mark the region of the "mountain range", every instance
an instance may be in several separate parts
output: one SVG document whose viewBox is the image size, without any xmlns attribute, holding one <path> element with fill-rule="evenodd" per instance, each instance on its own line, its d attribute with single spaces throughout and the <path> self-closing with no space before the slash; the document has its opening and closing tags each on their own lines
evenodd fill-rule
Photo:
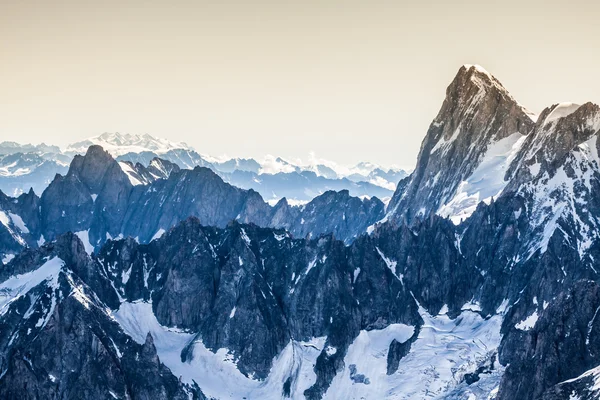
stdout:
<svg viewBox="0 0 600 400">
<path fill-rule="evenodd" d="M 384 199 L 391 197 L 398 181 L 407 175 L 406 171 L 396 168 L 387 169 L 372 163 L 362 162 L 352 167 L 346 167 L 327 160 L 310 161 L 307 165 L 301 162 L 293 163 L 279 157 L 267 156 L 261 160 L 223 157 L 217 158 L 201 154 L 185 143 L 175 143 L 146 134 L 142 135 L 114 133 L 105 133 L 101 135 L 68 145 L 63 151 L 58 146 L 21 144 L 13 142 L 0 142 L 0 190 L 15 197 L 33 188 L 36 193 L 41 194 L 57 173 L 64 174 L 74 156 L 85 154 L 90 146 L 99 145 L 119 161 L 126 161 L 148 167 L 154 158 L 160 158 L 173 163 L 183 169 L 192 169 L 197 166 L 210 168 L 227 182 L 244 189 L 253 189 L 261 193 L 265 199 L 274 204 L 284 197 L 296 204 L 305 203 L 329 190 L 348 190 L 354 196 L 378 197 Z"/>
<path fill-rule="evenodd" d="M 0 195 L 0 397 L 8 399 L 36 398 L 227 399 L 594 399 L 600 397 L 600 278 L 599 203 L 600 177 L 600 107 L 594 104 L 556 103 L 535 116 L 513 98 L 500 81 L 478 65 L 461 66 L 423 140 L 414 172 L 400 179 L 388 205 L 375 197 L 358 199 L 348 190 L 324 192 L 303 206 L 293 206 L 285 198 L 270 206 L 258 190 L 238 188 L 209 165 L 191 164 L 183 167 L 164 154 L 139 151 L 115 155 L 97 143 L 84 143 L 86 155 L 75 155 L 65 173 L 56 175 L 40 197 L 32 190 L 15 197 Z"/>
</svg>

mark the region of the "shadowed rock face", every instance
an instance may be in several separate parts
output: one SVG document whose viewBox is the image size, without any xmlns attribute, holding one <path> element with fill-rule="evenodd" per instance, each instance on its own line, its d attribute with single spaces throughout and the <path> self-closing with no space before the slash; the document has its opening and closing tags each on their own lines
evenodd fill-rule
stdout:
<svg viewBox="0 0 600 400">
<path fill-rule="evenodd" d="M 306 394 L 307 398 L 320 398 L 340 367 L 347 348 L 362 329 L 381 329 L 395 322 L 416 326 L 421 323 L 416 304 L 409 292 L 389 268 L 376 250 L 376 243 L 366 237 L 349 248 L 329 235 L 313 240 L 293 239 L 284 231 L 234 223 L 222 229 L 201 226 L 198 219 L 188 219 L 159 239 L 143 246 L 133 240 L 109 241 L 93 259 L 89 256 L 77 236 L 70 234 L 59 236 L 56 242 L 22 252 L 1 271 L 0 280 L 34 271 L 56 256 L 64 262 L 58 271 L 33 289 L 31 294 L 13 302 L 0 318 L 3 378 L 0 382 L 0 392 L 7 398 L 16 398 L 17 388 L 29 386 L 31 398 L 57 398 L 62 393 L 85 393 L 85 397 L 104 395 L 107 388 L 117 395 L 135 398 L 180 398 L 188 394 L 203 398 L 199 389 L 180 383 L 161 363 L 150 335 L 142 346 L 129 338 L 111 315 L 125 302 L 151 301 L 154 315 L 160 324 L 186 330 L 206 346 L 214 352 L 225 347 L 233 354 L 240 372 L 261 379 L 266 378 L 276 357 L 291 340 L 302 341 L 317 337 L 327 337 L 327 344 L 339 350 L 334 354 L 322 353 L 314 368 L 317 379 Z M 181 360 L 193 360 L 194 354 L 192 345 L 181 352 Z"/>
<path fill-rule="evenodd" d="M 42 228 L 46 238 L 51 239 L 64 232 L 90 231 L 90 240 L 94 243 L 100 239 L 100 232 L 119 224 L 122 220 L 129 205 L 129 197 L 133 188 L 127 177 L 112 157 L 99 146 L 91 146 L 86 156 L 76 156 L 71 164 L 69 171 L 65 177 L 58 175 L 41 196 L 41 206 Z"/>
<path fill-rule="evenodd" d="M 51 272 L 25 296 L 16 298 L 3 311 L 0 321 L 0 338 L 2 378 L 0 382 L 0 398 L 11 399 L 108 398 L 112 397 L 139 399 L 204 399 L 200 390 L 182 384 L 159 360 L 150 335 L 142 346 L 126 335 L 107 311 L 109 306 L 118 307 L 119 300 L 110 283 L 102 274 L 97 262 L 90 258 L 81 242 L 75 235 L 68 234 L 58 238 L 56 242 L 35 250 L 26 250 L 2 270 L 2 281 L 11 276 L 33 273 L 41 266 L 58 261 L 55 269 Z"/>
<path fill-rule="evenodd" d="M 115 287 L 127 301 L 151 300 L 158 321 L 166 326 L 177 326 L 197 333 L 199 339 L 211 349 L 228 348 L 239 358 L 238 366 L 242 372 L 265 378 L 270 369 L 272 360 L 290 340 L 308 340 L 314 337 L 328 336 L 333 345 L 343 348 L 363 329 L 380 329 L 394 322 L 419 323 L 415 303 L 378 255 L 370 241 L 348 248 L 328 235 L 314 240 L 291 239 L 286 232 L 233 223 L 224 230 L 202 227 L 196 219 L 190 219 L 150 245 L 140 245 L 133 241 L 109 242 L 97 256 L 109 276 L 120 276 L 125 268 L 131 271 L 126 286 L 115 281 Z M 353 283 L 353 275 L 356 268 L 363 270 Z M 235 307 L 235 319 L 229 318 Z"/>
<path fill-rule="evenodd" d="M 561 293 L 553 303 L 540 313 L 539 320 L 531 330 L 524 332 L 514 328 L 509 331 L 504 341 L 502 354 L 509 355 L 504 361 L 509 364 L 497 399 L 508 399 L 569 398 L 570 393 L 564 393 L 564 388 L 557 384 L 580 375 L 600 364 L 600 319 L 596 317 L 600 304 L 600 288 L 595 281 L 579 281 L 570 288 Z M 568 397 L 560 397 L 561 392 Z"/>
<path fill-rule="evenodd" d="M 12 399 L 14 388 L 27 384 L 40 396 L 56 396 L 49 374 L 91 395 L 99 395 L 98 381 L 115 393 L 152 398 L 177 398 L 178 393 L 193 393 L 201 399 L 201 389 L 180 384 L 161 363 L 150 337 L 141 343 L 134 342 L 110 316 L 126 303 L 151 302 L 154 316 L 162 326 L 182 329 L 190 335 L 190 346 L 181 349 L 180 359 L 194 362 L 194 343 L 201 342 L 210 350 L 228 349 L 241 373 L 260 379 L 268 378 L 274 361 L 288 344 L 325 336 L 325 344 L 314 364 L 315 382 L 304 392 L 305 398 L 320 399 L 336 376 L 350 366 L 343 363 L 347 350 L 362 330 L 383 329 L 397 322 L 416 327 L 410 341 L 390 341 L 387 357 L 387 374 L 394 375 L 416 345 L 422 321 L 415 300 L 433 316 L 445 306 L 448 316 L 458 316 L 466 303 L 480 304 L 483 315 L 492 314 L 507 298 L 500 361 L 508 366 L 502 382 L 499 398 L 533 398 L 544 393 L 561 393 L 558 383 L 578 376 L 596 365 L 600 344 L 595 338 L 595 313 L 600 304 L 596 283 L 589 281 L 574 283 L 587 267 L 573 263 L 564 276 L 559 264 L 565 255 L 564 242 L 557 236 L 551 250 L 532 259 L 506 280 L 492 265 L 501 263 L 503 255 L 491 256 L 489 268 L 476 259 L 478 243 L 466 234 L 457 242 L 458 227 L 435 215 L 410 227 L 383 226 L 371 236 L 362 236 L 348 246 L 328 235 L 310 240 L 293 238 L 286 231 L 232 223 L 223 229 L 202 226 L 197 218 L 188 219 L 148 245 L 129 239 L 107 242 L 94 258 L 89 256 L 77 236 L 68 233 L 41 248 L 25 250 L 0 272 L 0 281 L 29 272 L 56 255 L 66 262 L 55 287 L 48 281 L 14 303 L 0 319 L 0 346 L 6 373 L 0 384 L 0 392 Z M 490 364 L 464 376 L 463 384 L 476 382 L 495 368 Z M 515 327 L 535 311 L 540 317 L 529 331 Z M 489 214 L 497 204 L 477 210 L 491 226 L 499 224 Z M 352 376 L 363 384 L 374 377 L 364 374 L 359 363 Z M 22 356 L 26 353 L 35 373 L 22 371 L 29 366 Z M 82 377 L 74 382 L 70 370 L 78 371 Z M 557 297 L 556 293 L 573 283 L 574 287 Z M 486 290 L 495 284 L 503 288 L 496 291 Z M 77 358 L 64 356 L 78 349 Z M 288 391 L 297 378 L 290 376 Z M 489 235 L 485 224 L 479 233 Z M 587 354 L 575 363 L 573 356 Z M 552 286 L 561 273 L 563 281 Z M 61 339 L 76 334 L 77 340 Z M 36 327 L 38 320 L 48 321 Z M 48 345 L 53 352 L 42 351 Z"/>
</svg>

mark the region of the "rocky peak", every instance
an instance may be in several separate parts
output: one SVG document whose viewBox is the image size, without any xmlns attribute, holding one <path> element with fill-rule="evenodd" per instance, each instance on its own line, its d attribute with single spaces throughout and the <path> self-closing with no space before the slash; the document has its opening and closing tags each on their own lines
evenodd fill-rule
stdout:
<svg viewBox="0 0 600 400">
<path fill-rule="evenodd" d="M 94 193 L 98 193 L 102 186 L 103 182 L 106 178 L 112 178 L 109 174 L 118 174 L 121 170 L 117 162 L 113 159 L 111 155 L 100 146 L 96 145 L 91 145 L 84 156 L 76 155 L 73 160 L 69 169 L 67 176 L 75 176 L 83 183 Z"/>
<path fill-rule="evenodd" d="M 438 114 L 432 123 L 422 144 L 415 170 L 406 186 L 400 184 L 388 208 L 389 217 L 394 220 L 405 218 L 410 222 L 417 218 L 436 212 L 449 217 L 471 215 L 477 203 L 495 195 L 504 188 L 504 173 L 524 136 L 530 133 L 534 126 L 531 114 L 512 97 L 496 78 L 478 66 L 462 66 L 446 92 L 446 97 Z M 472 183 L 493 188 L 494 194 L 484 196 L 474 187 L 468 187 L 469 181 L 478 171 L 484 176 L 474 178 Z M 492 168 L 494 175 L 477 169 Z M 443 208 L 451 203 L 449 210 Z"/>
<path fill-rule="evenodd" d="M 179 171 L 180 167 L 176 164 L 172 162 L 162 159 L 158 157 L 153 158 L 148 166 L 148 168 L 151 172 L 156 174 L 164 178 L 168 177 L 173 171 Z"/>
</svg>

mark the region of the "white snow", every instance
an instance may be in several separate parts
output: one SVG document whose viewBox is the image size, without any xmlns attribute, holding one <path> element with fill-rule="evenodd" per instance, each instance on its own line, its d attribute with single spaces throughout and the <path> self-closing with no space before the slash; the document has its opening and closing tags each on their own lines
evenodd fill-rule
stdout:
<svg viewBox="0 0 600 400">
<path fill-rule="evenodd" d="M 565 103 L 561 103 L 554 108 L 552 112 L 548 115 L 544 121 L 544 125 L 557 120 L 568 116 L 576 111 L 581 105 L 573 103 L 567 102 L 563 102 Z"/>
<path fill-rule="evenodd" d="M 296 171 L 296 166 L 280 158 L 270 155 L 266 155 L 261 163 L 261 167 L 258 174 L 268 174 L 287 173 L 291 173 Z"/>
<path fill-rule="evenodd" d="M 502 193 L 508 182 L 504 180 L 506 171 L 525 141 L 526 136 L 519 133 L 515 133 L 505 138 L 497 141 L 489 146 L 474 172 L 460 184 L 452 198 L 437 211 L 438 215 L 449 218 L 456 224 L 469 217 L 475 210 L 478 204 L 483 201 L 488 205 L 492 198 L 496 198 Z"/>
<path fill-rule="evenodd" d="M 369 236 L 370 235 L 374 232 L 376 224 L 371 224 L 373 225 L 368 226 L 366 230 L 366 232 Z"/>
<path fill-rule="evenodd" d="M 0 211 L 0 223 L 2 223 L 5 227 L 9 228 L 10 220 L 6 213 L 5 213 L 2 211 Z"/>
<path fill-rule="evenodd" d="M 448 148 L 450 144 L 452 144 L 458 137 L 460 133 L 460 128 L 457 128 L 449 139 L 446 140 L 443 136 L 439 139 L 435 146 L 434 146 L 430 152 L 431 155 L 441 149 L 443 149 L 442 156 L 444 155 Z"/>
<path fill-rule="evenodd" d="M 390 259 L 386 257 L 378 247 L 376 247 L 376 249 L 379 255 L 393 274 L 395 276 L 403 283 L 403 275 L 401 274 L 397 274 L 396 271 L 397 262 Z"/>
<path fill-rule="evenodd" d="M 273 233 L 274 237 L 277 241 L 283 241 L 287 236 L 287 234 L 279 234 Z"/>
<path fill-rule="evenodd" d="M 331 346 L 327 346 L 325 350 L 326 354 L 331 357 L 337 353 L 337 348 Z"/>
<path fill-rule="evenodd" d="M 537 311 L 534 311 L 533 313 L 522 321 L 516 324 L 515 328 L 520 330 L 527 331 L 533 328 L 535 325 L 539 317 Z"/>
<path fill-rule="evenodd" d="M 388 389 L 393 386 L 395 376 L 387 376 L 387 357 L 390 344 L 394 340 L 404 344 L 414 333 L 414 327 L 402 324 L 392 324 L 381 330 L 362 330 L 349 347 L 344 359 L 344 369 L 335 376 L 323 399 L 354 399 L 367 398 L 378 399 L 389 398 Z M 364 375 L 365 383 L 368 378 L 368 384 L 355 382 L 352 378 L 359 374 Z"/>
<path fill-rule="evenodd" d="M 27 234 L 30 232 L 29 230 L 22 219 L 19 215 L 13 213 L 9 213 L 9 215 L 14 225 L 18 229 L 23 233 Z"/>
<path fill-rule="evenodd" d="M 368 182 L 376 186 L 382 187 L 390 190 L 393 191 L 396 189 L 396 183 L 387 181 L 387 180 L 380 176 L 376 176 L 376 177 L 370 179 Z"/>
<path fill-rule="evenodd" d="M 94 252 L 94 248 L 91 244 L 89 238 L 89 229 L 84 231 L 75 232 L 75 234 L 82 242 L 85 248 L 85 251 L 90 255 Z"/>
<path fill-rule="evenodd" d="M 585 206 L 593 194 L 591 180 L 595 180 L 600 169 L 600 161 L 596 147 L 597 134 L 592 136 L 569 153 L 563 165 L 551 176 L 546 171 L 533 181 L 524 185 L 519 191 L 532 193 L 533 204 L 530 210 L 530 222 L 537 234 L 533 241 L 526 244 L 525 257 L 529 258 L 539 250 L 544 253 L 547 249 L 551 237 L 560 226 L 561 219 L 572 219 L 575 224 L 575 230 L 579 234 L 571 239 L 577 247 L 579 254 L 582 259 L 595 240 L 600 238 L 598 222 Z M 536 153 L 531 153 L 530 157 L 534 157 Z"/>
<path fill-rule="evenodd" d="M 130 278 L 131 273 L 133 266 L 133 264 L 130 264 L 130 266 L 128 270 L 123 270 L 121 273 L 121 283 L 124 285 L 126 285 Z M 145 259 L 144 260 L 145 262 Z"/>
<path fill-rule="evenodd" d="M 16 231 L 15 232 L 11 226 L 11 221 L 12 221 L 8 215 L 3 211 L 0 210 L 0 223 L 5 226 L 5 227 L 9 233 L 20 245 L 25 246 L 26 246 L 26 242 Z M 15 225 L 13 221 L 13 225 L 17 226 Z M 23 226 L 24 228 L 24 223 Z"/>
<path fill-rule="evenodd" d="M 484 74 L 491 78 L 493 78 L 493 77 L 485 68 L 480 65 L 476 64 L 465 64 L 462 66 L 468 69 L 469 69 L 473 68 L 479 72 Z"/>
<path fill-rule="evenodd" d="M 475 301 L 471 300 L 473 301 L 464 304 L 461 308 L 462 311 L 467 311 L 479 312 L 481 311 L 481 307 L 479 303 Z"/>
<path fill-rule="evenodd" d="M 304 275 L 308 275 L 308 274 L 312 268 L 316 265 L 317 261 L 317 257 L 315 257 L 314 260 L 313 260 L 309 263 L 307 268 L 304 274 Z"/>
<path fill-rule="evenodd" d="M 136 173 L 133 169 L 128 163 L 124 162 L 120 162 L 118 163 L 122 170 L 127 176 L 130 182 L 133 186 L 142 185 L 144 184 L 140 180 L 135 177 Z"/>
<path fill-rule="evenodd" d="M 496 313 L 501 315 L 505 313 L 509 306 L 509 301 L 508 299 L 504 299 L 500 305 L 496 310 Z"/>
<path fill-rule="evenodd" d="M 557 385 L 562 385 L 562 384 L 575 382 L 591 377 L 593 378 L 593 386 L 589 387 L 590 392 L 596 395 L 600 392 L 600 366 L 591 369 L 587 371 L 575 378 L 564 381 Z M 574 399 L 578 399 L 578 397 L 574 397 L 572 393 L 569 400 Z"/>
<path fill-rule="evenodd" d="M 151 239 L 151 241 L 161 238 L 164 233 L 166 232 L 165 229 L 161 228 L 159 228 L 159 230 L 155 233 Z"/>
<path fill-rule="evenodd" d="M 35 270 L 22 274 L 11 277 L 0 284 L 0 315 L 2 315 L 8 310 L 8 305 L 44 281 L 50 281 L 51 286 L 56 287 L 58 280 L 58 275 L 65 262 L 56 256 L 46 262 Z"/>
<path fill-rule="evenodd" d="M 241 236 L 245 243 L 249 246 L 251 244 L 251 240 L 250 239 L 243 228 L 241 230 Z"/>
<path fill-rule="evenodd" d="M 85 293 L 83 286 L 79 285 L 75 282 L 70 274 L 67 274 L 66 276 L 72 288 L 70 295 L 83 305 L 86 309 L 90 309 L 92 302 L 88 296 Z"/>
<path fill-rule="evenodd" d="M 292 376 L 291 399 L 304 399 L 303 392 L 315 383 L 316 377 L 313 368 L 317 358 L 323 350 L 326 338 L 315 338 L 306 342 L 291 341 L 274 360 L 269 376 L 264 381 L 254 380 L 243 375 L 236 366 L 233 355 L 226 349 L 220 349 L 215 353 L 208 350 L 200 340 L 194 341 L 195 334 L 172 328 L 161 326 L 152 312 L 152 304 L 140 302 L 136 303 L 123 303 L 114 316 L 127 334 L 140 344 L 144 343 L 148 332 L 152 334 L 159 358 L 173 373 L 176 377 L 180 377 L 186 383 L 196 382 L 207 396 L 222 400 L 229 399 L 261 399 L 272 400 L 281 399 L 284 382 Z M 181 362 L 181 352 L 190 342 L 193 349 L 193 360 Z"/>
<path fill-rule="evenodd" d="M 531 165 L 529 165 L 529 171 L 532 176 L 533 177 L 537 177 L 539 174 L 541 168 L 541 164 L 539 163 L 535 163 Z"/>
</svg>

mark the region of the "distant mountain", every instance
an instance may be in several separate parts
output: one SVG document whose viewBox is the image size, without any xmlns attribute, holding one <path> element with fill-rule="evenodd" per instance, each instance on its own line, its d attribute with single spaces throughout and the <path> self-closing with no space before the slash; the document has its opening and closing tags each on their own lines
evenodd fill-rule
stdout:
<svg viewBox="0 0 600 400">
<path fill-rule="evenodd" d="M 5 141 L 0 143 L 0 155 L 9 155 L 17 153 L 33 153 L 41 155 L 50 154 L 57 154 L 61 153 L 61 149 L 57 146 L 47 145 L 43 143 L 38 145 L 26 144 L 22 145 L 18 143 L 14 142 Z"/>
<path fill-rule="evenodd" d="M 44 144 L 38 145 L 20 145 L 14 142 L 2 142 L 0 145 L 0 190 L 9 195 L 16 196 L 26 192 L 31 188 L 37 193 L 41 193 L 48 185 L 57 173 L 65 173 L 71 160 L 71 157 L 61 152 L 60 148 Z"/>
<path fill-rule="evenodd" d="M 37 193 L 41 193 L 51 181 L 56 173 L 65 174 L 68 165 L 75 154 L 84 154 L 91 145 L 99 145 L 120 161 L 130 162 L 134 166 L 139 164 L 144 168 L 149 167 L 151 162 L 157 158 L 175 164 L 182 169 L 192 169 L 198 166 L 210 168 L 226 181 L 245 189 L 253 189 L 263 194 L 264 198 L 274 203 L 284 197 L 295 203 L 304 203 L 329 190 L 349 190 L 352 196 L 378 197 L 383 199 L 391 197 L 398 181 L 408 175 L 405 171 L 398 169 L 384 169 L 372 163 L 361 163 L 351 168 L 344 167 L 329 161 L 320 161 L 307 164 L 295 164 L 278 157 L 268 156 L 261 160 L 238 158 L 217 158 L 200 154 L 185 143 L 175 143 L 146 134 L 141 135 L 114 133 L 105 133 L 98 136 L 69 145 L 65 151 L 61 151 L 58 147 L 45 145 L 22 145 L 12 142 L 0 143 L 0 190 L 14 196 L 27 191 L 32 186 Z"/>
<path fill-rule="evenodd" d="M 114 156 L 119 156 L 128 153 L 138 153 L 148 151 L 158 154 L 163 154 L 170 150 L 179 149 L 192 150 L 186 143 L 176 143 L 163 139 L 154 137 L 148 134 L 140 135 L 116 132 L 118 133 L 104 133 L 96 137 L 91 138 L 78 142 L 70 144 L 65 151 L 74 154 L 84 154 L 90 146 L 95 145 L 101 146 Z"/>
<path fill-rule="evenodd" d="M 325 192 L 301 207 L 290 205 L 284 197 L 271 207 L 256 191 L 240 189 L 225 182 L 209 168 L 180 169 L 176 164 L 156 158 L 146 167 L 125 161 L 117 161 L 99 146 L 91 146 L 85 156 L 75 155 L 66 175 L 58 174 L 39 198 L 31 191 L 15 199 L 0 193 L 0 239 L 0 258 L 10 257 L 25 247 L 36 247 L 67 232 L 73 232 L 80 236 L 89 250 L 99 249 L 108 239 L 131 236 L 144 244 L 159 236 L 190 216 L 198 217 L 205 225 L 223 227 L 233 220 L 265 226 L 284 228 L 297 237 L 316 237 L 325 233 L 333 233 L 337 238 L 350 243 L 370 226 L 384 216 L 385 206 L 378 198 L 362 199 L 351 196 L 347 190 Z"/>
</svg>

